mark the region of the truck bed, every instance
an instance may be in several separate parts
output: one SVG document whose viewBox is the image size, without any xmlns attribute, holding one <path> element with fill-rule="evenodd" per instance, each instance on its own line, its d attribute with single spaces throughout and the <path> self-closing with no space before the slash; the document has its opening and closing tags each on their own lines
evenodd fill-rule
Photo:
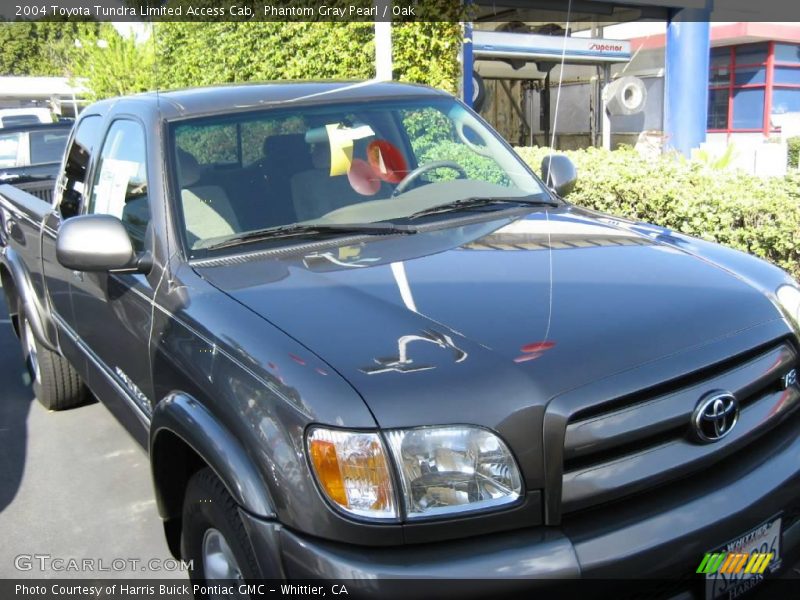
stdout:
<svg viewBox="0 0 800 600">
<path fill-rule="evenodd" d="M 28 225 L 33 225 L 38 230 L 45 217 L 51 210 L 52 187 L 53 183 L 51 180 L 31 182 L 17 186 L 9 184 L 0 185 L 0 205 L 11 213 L 11 215 L 24 220 L 29 221 Z M 47 194 L 43 192 L 46 183 L 48 190 Z"/>
</svg>

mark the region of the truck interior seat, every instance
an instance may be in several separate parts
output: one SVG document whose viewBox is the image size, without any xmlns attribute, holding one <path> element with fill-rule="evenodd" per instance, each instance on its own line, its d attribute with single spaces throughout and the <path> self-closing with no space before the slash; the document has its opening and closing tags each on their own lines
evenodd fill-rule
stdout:
<svg viewBox="0 0 800 600">
<path fill-rule="evenodd" d="M 346 174 L 330 176 L 331 153 L 329 143 L 316 143 L 312 152 L 313 168 L 296 174 L 291 179 L 291 192 L 295 210 L 300 221 L 316 219 L 336 209 L 360 202 L 389 197 L 392 188 L 382 182 L 379 190 L 373 196 L 365 196 L 358 193 L 351 185 Z M 353 158 L 366 159 L 365 142 L 358 140 L 354 146 Z"/>
<path fill-rule="evenodd" d="M 305 140 L 305 134 L 285 134 L 266 137 L 262 147 L 263 157 L 261 162 L 266 184 L 266 196 L 262 205 L 262 211 L 270 222 L 265 226 L 282 225 L 297 221 L 299 217 L 296 211 L 292 196 L 291 181 L 293 176 L 298 173 L 312 168 L 311 147 Z"/>
<path fill-rule="evenodd" d="M 201 170 L 195 157 L 178 147 L 177 151 L 178 163 L 178 174 L 183 212 L 190 245 L 195 248 L 198 240 L 224 236 L 240 231 L 239 222 L 227 194 L 221 186 L 215 185 L 204 185 L 198 184 L 201 176 Z"/>
</svg>

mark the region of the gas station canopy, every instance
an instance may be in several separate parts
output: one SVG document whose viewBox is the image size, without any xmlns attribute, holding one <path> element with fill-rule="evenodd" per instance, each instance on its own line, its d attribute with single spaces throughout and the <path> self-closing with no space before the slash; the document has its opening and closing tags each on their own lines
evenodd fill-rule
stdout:
<svg viewBox="0 0 800 600">
<path fill-rule="evenodd" d="M 631 56 L 631 46 L 629 41 L 611 41 L 598 38 L 566 37 L 537 34 L 526 34 L 492 31 L 474 30 L 473 35 L 473 53 L 475 59 L 497 59 L 529 61 L 560 61 L 563 51 L 565 62 L 575 64 L 582 63 L 595 64 L 602 63 L 627 62 Z"/>
</svg>

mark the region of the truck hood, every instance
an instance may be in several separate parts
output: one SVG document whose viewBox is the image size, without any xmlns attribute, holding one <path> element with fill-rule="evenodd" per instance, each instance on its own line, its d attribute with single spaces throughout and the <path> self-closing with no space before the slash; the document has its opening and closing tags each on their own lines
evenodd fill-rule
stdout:
<svg viewBox="0 0 800 600">
<path fill-rule="evenodd" d="M 194 267 L 207 280 L 303 344 L 350 382 L 383 428 L 463 422 L 500 429 L 521 417 L 536 427 L 547 400 L 562 392 L 779 317 L 774 305 L 760 292 L 735 275 L 677 247 L 570 207 L 554 211 L 538 211 L 521 218 L 505 218 L 395 237 L 376 237 L 348 246 L 325 245 L 306 251 L 255 254 L 243 260 L 206 261 Z"/>
</svg>

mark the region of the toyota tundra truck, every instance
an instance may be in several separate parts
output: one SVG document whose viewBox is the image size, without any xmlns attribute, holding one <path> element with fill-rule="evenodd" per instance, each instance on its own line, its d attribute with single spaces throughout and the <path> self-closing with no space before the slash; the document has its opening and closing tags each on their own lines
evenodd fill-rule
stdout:
<svg viewBox="0 0 800 600">
<path fill-rule="evenodd" d="M 800 288 L 788 274 L 754 257 L 661 227 L 589 211 L 566 201 L 578 174 L 564 155 L 545 158 L 540 179 L 475 112 L 444 92 L 425 87 L 369 81 L 251 84 L 155 93 L 101 101 L 86 108 L 73 127 L 50 204 L 9 185 L 0 187 L 0 276 L 38 401 L 53 411 L 78 406 L 91 394 L 99 398 L 149 452 L 154 492 L 171 552 L 190 562 L 197 582 L 308 579 L 354 581 L 375 598 L 399 591 L 396 580 L 445 579 L 452 593 L 494 592 L 584 578 L 669 580 L 684 592 L 710 598 L 779 574 L 800 544 L 800 388 L 797 383 Z M 726 576 L 709 568 L 708 556 L 756 553 L 763 565 Z"/>
</svg>

